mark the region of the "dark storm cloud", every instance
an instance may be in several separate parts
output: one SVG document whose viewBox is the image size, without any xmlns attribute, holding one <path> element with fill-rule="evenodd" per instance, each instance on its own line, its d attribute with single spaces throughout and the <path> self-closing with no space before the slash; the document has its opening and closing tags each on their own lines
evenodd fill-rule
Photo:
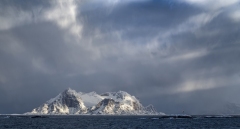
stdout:
<svg viewBox="0 0 240 129">
<path fill-rule="evenodd" d="M 94 90 L 99 93 L 110 91 L 124 90 L 138 97 L 144 105 L 151 103 L 156 106 L 159 111 L 170 113 L 179 113 L 180 109 L 190 113 L 201 113 L 206 104 L 213 108 L 223 101 L 231 101 L 238 102 L 236 90 L 238 90 L 240 69 L 239 64 L 240 48 L 238 12 L 234 0 L 224 3 L 223 1 L 218 3 L 210 9 L 206 1 L 200 3 L 189 0 L 177 1 L 117 1 L 113 2 L 99 1 L 53 1 L 48 2 L 44 1 L 28 1 L 24 2 L 14 1 L 1 1 L 1 6 L 0 27 L 0 97 L 1 102 L 0 113 L 21 113 L 29 111 L 69 87 L 81 92 L 89 92 Z M 196 105 L 190 108 L 189 105 Z M 215 104 L 210 105 L 213 101 Z"/>
<path fill-rule="evenodd" d="M 84 29 L 84 33 L 91 35 L 93 30 L 97 28 L 103 33 L 107 33 L 115 31 L 124 31 L 121 37 L 125 40 L 133 40 L 133 43 L 145 43 L 156 35 L 160 31 L 166 31 L 169 27 L 173 28 L 190 16 L 194 15 L 200 12 L 202 10 L 197 9 L 185 4 L 178 3 L 173 8 L 165 1 L 156 2 L 154 1 L 149 1 L 145 2 L 134 2 L 126 4 L 121 4 L 109 10 L 109 8 L 105 7 L 93 8 L 95 9 L 85 11 L 84 8 L 79 15 L 79 17 L 83 17 Z M 99 3 L 92 3 L 91 6 L 92 6 Z M 138 35 L 145 35 L 143 37 Z"/>
</svg>

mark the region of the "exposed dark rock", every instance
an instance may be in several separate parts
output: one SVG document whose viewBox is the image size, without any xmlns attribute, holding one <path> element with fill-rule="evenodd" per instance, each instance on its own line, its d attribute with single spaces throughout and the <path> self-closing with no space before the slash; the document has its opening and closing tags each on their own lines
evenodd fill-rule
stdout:
<svg viewBox="0 0 240 129">
<path fill-rule="evenodd" d="M 50 117 L 44 116 L 32 116 L 29 118 L 48 118 Z"/>
</svg>

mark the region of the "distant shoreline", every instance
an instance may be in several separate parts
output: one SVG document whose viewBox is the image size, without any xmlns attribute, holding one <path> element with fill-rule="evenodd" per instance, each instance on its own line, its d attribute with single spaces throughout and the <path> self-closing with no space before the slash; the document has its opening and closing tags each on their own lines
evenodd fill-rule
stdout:
<svg viewBox="0 0 240 129">
<path fill-rule="evenodd" d="M 184 119 L 190 119 L 213 118 L 240 118 L 240 115 L 188 115 L 180 114 L 162 115 L 86 115 L 81 114 L 73 115 L 74 114 L 68 115 L 58 114 L 54 114 L 48 115 L 50 114 L 37 115 L 19 114 L 0 114 L 0 117 L 4 117 L 9 116 L 9 118 L 46 118 L 63 117 L 135 117 L 145 119 L 179 119 L 177 118 Z"/>
</svg>

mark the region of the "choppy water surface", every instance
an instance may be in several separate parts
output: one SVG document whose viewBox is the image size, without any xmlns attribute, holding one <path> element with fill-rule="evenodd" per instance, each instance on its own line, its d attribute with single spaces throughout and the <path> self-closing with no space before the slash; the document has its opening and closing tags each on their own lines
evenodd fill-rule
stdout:
<svg viewBox="0 0 240 129">
<path fill-rule="evenodd" d="M 240 129 L 240 117 L 235 117 L 229 118 L 231 117 L 213 118 L 200 117 L 188 118 L 162 118 L 155 116 L 50 116 L 46 118 L 32 118 L 28 116 L 24 116 L 18 117 L 14 116 L 9 118 L 5 116 L 0 116 L 0 129 L 30 129 L 34 128 L 39 129 L 68 129 L 72 128 L 87 129 Z"/>
</svg>

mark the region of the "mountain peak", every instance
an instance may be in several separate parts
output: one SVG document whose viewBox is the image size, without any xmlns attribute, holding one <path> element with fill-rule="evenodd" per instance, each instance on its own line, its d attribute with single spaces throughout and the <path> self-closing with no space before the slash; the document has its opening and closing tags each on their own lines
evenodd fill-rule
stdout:
<svg viewBox="0 0 240 129">
<path fill-rule="evenodd" d="M 117 101 L 123 101 L 128 99 L 133 100 L 138 100 L 133 96 L 132 96 L 128 93 L 124 91 L 120 91 L 116 92 L 107 92 L 103 94 L 100 95 L 106 98 L 107 96 L 107 98 L 111 98 Z"/>
<path fill-rule="evenodd" d="M 76 91 L 70 88 L 68 88 L 64 90 L 63 93 L 76 93 Z"/>
</svg>

